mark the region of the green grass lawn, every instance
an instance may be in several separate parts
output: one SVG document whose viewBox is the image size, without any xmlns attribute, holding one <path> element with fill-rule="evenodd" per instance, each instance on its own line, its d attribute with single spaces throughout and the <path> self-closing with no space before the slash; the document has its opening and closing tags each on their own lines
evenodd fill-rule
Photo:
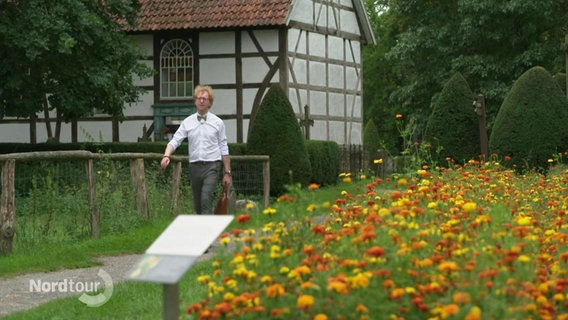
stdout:
<svg viewBox="0 0 568 320">
<path fill-rule="evenodd" d="M 70 268 L 82 268 L 96 266 L 98 263 L 96 258 L 102 256 L 143 253 L 174 219 L 170 214 L 156 214 L 156 219 L 142 224 L 138 228 L 117 234 L 103 235 L 97 239 L 89 239 L 59 243 L 43 244 L 20 250 L 15 246 L 14 253 L 0 258 L 0 277 L 5 277 L 34 272 L 46 272 Z M 154 319 L 163 317 L 163 285 L 154 283 L 122 282 L 115 285 L 112 297 L 106 304 L 96 308 L 87 307 L 75 297 L 58 299 L 29 310 L 8 315 L 4 319 Z M 306 216 L 308 205 L 333 201 L 345 190 L 352 192 L 364 187 L 365 181 L 357 181 L 349 184 L 340 183 L 339 185 L 313 190 L 295 187 L 290 189 L 289 195 L 295 198 L 294 202 L 274 200 L 270 207 L 279 212 L 285 212 L 291 220 L 299 220 Z M 180 305 L 180 314 L 183 315 L 188 301 L 193 303 L 206 294 L 202 286 L 195 281 L 198 275 L 211 273 L 212 269 L 210 259 L 193 265 L 183 277 L 179 284 L 180 300 L 185 302 Z M 259 208 L 259 212 L 251 215 L 251 219 L 246 226 L 260 229 L 265 224 L 271 221 L 268 215 L 263 214 L 263 208 Z M 221 248 L 213 259 L 230 259 L 230 253 Z M 234 220 L 227 230 L 238 226 L 238 222 Z"/>
</svg>

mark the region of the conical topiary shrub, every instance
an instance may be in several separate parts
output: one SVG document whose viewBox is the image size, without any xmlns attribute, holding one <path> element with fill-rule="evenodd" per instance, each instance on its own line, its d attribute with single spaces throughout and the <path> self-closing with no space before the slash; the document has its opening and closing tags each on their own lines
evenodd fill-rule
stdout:
<svg viewBox="0 0 568 320">
<path fill-rule="evenodd" d="M 491 152 L 503 157 L 507 156 L 512 158 L 507 163 L 514 166 L 520 171 L 531 169 L 546 170 L 547 162 L 554 154 L 565 151 L 568 139 L 568 101 L 548 71 L 541 67 L 533 67 L 520 76 L 508 93 L 496 117 L 490 137 L 489 146 Z"/>
<path fill-rule="evenodd" d="M 283 90 L 277 85 L 272 85 L 264 97 L 254 118 L 248 135 L 247 154 L 270 155 L 270 177 L 271 195 L 278 196 L 286 190 L 285 186 L 295 183 L 308 185 L 311 174 L 311 168 L 308 154 L 298 121 L 291 105 Z"/>
<path fill-rule="evenodd" d="M 444 163 L 447 156 L 459 163 L 478 157 L 480 153 L 480 136 L 477 116 L 472 105 L 474 99 L 474 95 L 465 79 L 461 74 L 457 73 L 445 84 L 439 96 L 434 105 L 424 133 L 424 141 L 431 143 L 434 150 L 441 150 L 439 154 L 433 152 L 432 156 L 438 163 Z"/>
</svg>

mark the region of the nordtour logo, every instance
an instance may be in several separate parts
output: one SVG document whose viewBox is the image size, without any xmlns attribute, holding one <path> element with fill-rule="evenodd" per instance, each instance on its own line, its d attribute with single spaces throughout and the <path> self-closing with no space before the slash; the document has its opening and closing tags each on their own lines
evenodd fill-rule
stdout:
<svg viewBox="0 0 568 320">
<path fill-rule="evenodd" d="M 97 275 L 103 280 L 101 281 L 79 281 L 71 279 L 63 279 L 59 281 L 44 281 L 40 279 L 29 279 L 29 291 L 39 293 L 48 293 L 52 292 L 63 293 L 82 293 L 78 300 L 90 307 L 98 307 L 104 305 L 111 297 L 113 293 L 113 282 L 111 277 L 108 273 L 101 269 L 100 268 Z"/>
</svg>

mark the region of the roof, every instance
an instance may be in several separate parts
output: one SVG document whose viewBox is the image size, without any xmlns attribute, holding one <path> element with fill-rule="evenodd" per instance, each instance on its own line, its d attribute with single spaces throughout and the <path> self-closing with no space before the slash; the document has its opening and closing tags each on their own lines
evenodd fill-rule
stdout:
<svg viewBox="0 0 568 320">
<path fill-rule="evenodd" d="M 291 5 L 292 0 L 198 0 L 194 1 L 188 0 L 139 0 L 141 8 L 137 20 L 137 26 L 129 31 L 145 31 L 191 29 L 199 29 L 233 27 L 278 26 L 285 25 Z"/>
<path fill-rule="evenodd" d="M 165 30 L 208 29 L 221 28 L 250 27 L 285 26 L 289 24 L 289 14 L 292 9 L 295 0 L 139 0 L 140 8 L 135 27 L 127 30 L 133 32 L 143 32 Z M 362 0 L 353 0 L 364 38 L 364 43 L 376 43 Z"/>
</svg>

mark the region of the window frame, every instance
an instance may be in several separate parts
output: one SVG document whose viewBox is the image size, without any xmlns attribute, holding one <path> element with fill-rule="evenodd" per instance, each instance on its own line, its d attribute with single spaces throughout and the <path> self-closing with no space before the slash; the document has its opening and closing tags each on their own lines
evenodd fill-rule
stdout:
<svg viewBox="0 0 568 320">
<path fill-rule="evenodd" d="M 180 100 L 193 99 L 193 91 L 195 84 L 195 51 L 192 47 L 189 41 L 179 38 L 174 38 L 165 42 L 160 51 L 159 64 L 159 74 L 160 96 L 160 100 Z"/>
</svg>

